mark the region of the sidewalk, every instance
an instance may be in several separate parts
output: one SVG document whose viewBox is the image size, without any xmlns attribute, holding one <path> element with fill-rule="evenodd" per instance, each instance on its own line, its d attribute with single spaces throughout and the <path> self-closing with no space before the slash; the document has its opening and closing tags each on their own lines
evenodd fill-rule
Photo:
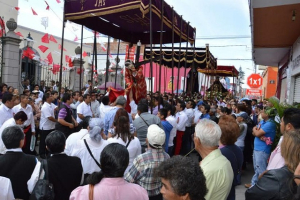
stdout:
<svg viewBox="0 0 300 200">
<path fill-rule="evenodd" d="M 236 200 L 245 200 L 245 192 L 247 188 L 245 188 L 244 184 L 249 183 L 251 183 L 252 176 L 254 175 L 253 165 L 252 163 L 248 163 L 247 165 L 247 169 L 243 171 L 242 172 L 241 183 L 242 181 L 241 185 L 236 186 Z"/>
</svg>

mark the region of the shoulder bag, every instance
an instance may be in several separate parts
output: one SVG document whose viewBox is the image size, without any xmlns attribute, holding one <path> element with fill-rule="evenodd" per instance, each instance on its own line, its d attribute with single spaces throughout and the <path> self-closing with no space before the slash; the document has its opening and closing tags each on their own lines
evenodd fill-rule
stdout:
<svg viewBox="0 0 300 200">
<path fill-rule="evenodd" d="M 48 167 L 47 160 L 43 160 L 41 163 L 40 172 L 39 171 L 39 176 L 40 178 L 43 168 L 45 171 L 45 175 L 43 179 L 39 179 L 36 184 L 29 198 L 29 200 L 54 200 L 54 196 L 55 197 L 53 185 L 49 182 L 48 171 Z"/>
<path fill-rule="evenodd" d="M 100 168 L 100 164 L 94 157 L 86 141 L 86 139 L 84 139 L 84 142 L 87 149 L 90 155 L 93 159 L 99 168 Z"/>
</svg>

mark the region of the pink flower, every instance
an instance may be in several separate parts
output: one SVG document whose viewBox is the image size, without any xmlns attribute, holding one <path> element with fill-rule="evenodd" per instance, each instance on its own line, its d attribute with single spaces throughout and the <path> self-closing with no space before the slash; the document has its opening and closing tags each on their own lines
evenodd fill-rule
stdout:
<svg viewBox="0 0 300 200">
<path fill-rule="evenodd" d="M 262 136 L 261 139 L 263 142 L 264 140 L 267 145 L 272 145 L 273 142 L 272 141 L 270 137 L 268 137 Z"/>
</svg>

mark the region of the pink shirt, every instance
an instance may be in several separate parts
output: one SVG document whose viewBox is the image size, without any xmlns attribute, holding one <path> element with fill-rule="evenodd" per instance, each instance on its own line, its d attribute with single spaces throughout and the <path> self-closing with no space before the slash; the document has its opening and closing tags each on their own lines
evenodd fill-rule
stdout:
<svg viewBox="0 0 300 200">
<path fill-rule="evenodd" d="M 94 186 L 94 196 L 93 200 L 148 200 L 149 198 L 146 190 L 140 186 L 136 184 L 126 182 L 123 178 L 103 178 L 100 182 Z M 85 185 L 87 186 L 82 186 L 78 187 L 74 190 L 72 192 L 70 196 L 70 200 L 85 200 L 89 199 L 89 185 Z"/>
<path fill-rule="evenodd" d="M 284 166 L 285 164 L 284 158 L 281 155 L 281 145 L 283 137 L 282 135 L 281 137 L 276 148 L 275 148 L 271 154 L 269 161 L 269 163 L 267 167 L 267 170 L 278 169 Z"/>
</svg>

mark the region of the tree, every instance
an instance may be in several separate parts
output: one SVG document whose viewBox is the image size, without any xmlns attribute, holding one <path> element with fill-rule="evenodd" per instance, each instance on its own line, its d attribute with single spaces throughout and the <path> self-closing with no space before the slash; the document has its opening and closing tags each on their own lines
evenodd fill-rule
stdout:
<svg viewBox="0 0 300 200">
<path fill-rule="evenodd" d="M 243 71 L 241 66 L 240 65 L 239 72 L 238 81 L 238 85 L 241 86 L 243 84 L 245 83 L 243 82 L 245 78 L 245 72 Z"/>
</svg>

